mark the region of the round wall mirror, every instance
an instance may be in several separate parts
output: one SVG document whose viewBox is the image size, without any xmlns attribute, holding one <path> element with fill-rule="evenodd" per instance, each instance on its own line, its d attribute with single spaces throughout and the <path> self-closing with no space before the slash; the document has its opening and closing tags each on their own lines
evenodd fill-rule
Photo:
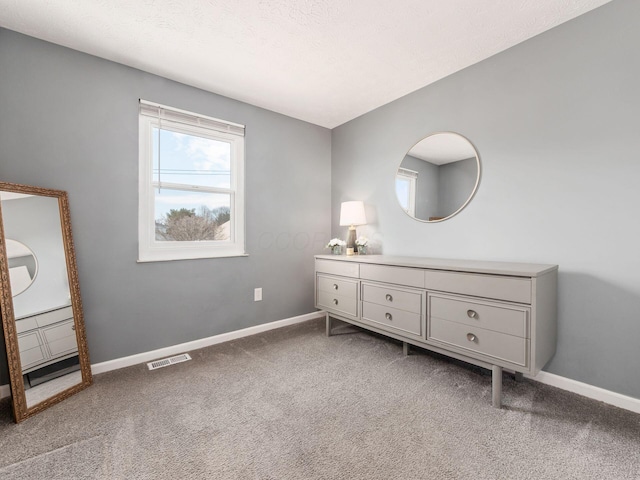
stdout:
<svg viewBox="0 0 640 480">
<path fill-rule="evenodd" d="M 414 219 L 426 222 L 439 222 L 450 218 L 457 214 L 470 202 L 478 187 L 480 176 L 480 161 L 476 150 L 468 139 L 458 133 L 450 132 L 433 133 L 414 145 L 404 157 L 397 172 L 395 185 L 397 198 L 402 209 Z"/>
<path fill-rule="evenodd" d="M 38 263 L 35 255 L 29 247 L 22 243 L 11 239 L 6 239 L 5 242 L 9 269 L 9 273 L 12 296 L 14 297 L 25 291 L 34 281 L 36 277 L 38 268 Z"/>
</svg>

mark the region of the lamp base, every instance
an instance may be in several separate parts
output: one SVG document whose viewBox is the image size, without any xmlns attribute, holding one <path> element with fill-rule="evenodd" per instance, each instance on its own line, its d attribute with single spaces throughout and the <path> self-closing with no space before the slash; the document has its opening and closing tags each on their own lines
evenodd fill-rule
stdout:
<svg viewBox="0 0 640 480">
<path fill-rule="evenodd" d="M 355 226 L 351 225 L 349 228 L 347 240 L 346 251 L 346 255 L 349 256 L 353 255 L 357 252 L 356 239 L 356 231 Z"/>
</svg>

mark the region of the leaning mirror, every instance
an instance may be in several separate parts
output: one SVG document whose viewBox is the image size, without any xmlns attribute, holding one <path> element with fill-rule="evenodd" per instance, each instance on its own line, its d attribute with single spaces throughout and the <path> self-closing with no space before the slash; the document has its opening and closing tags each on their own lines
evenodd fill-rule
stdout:
<svg viewBox="0 0 640 480">
<path fill-rule="evenodd" d="M 451 218 L 462 210 L 472 199 L 478 187 L 480 176 L 480 161 L 476 150 L 469 140 L 457 133 L 451 132 L 432 133 L 414 145 L 404 157 L 397 171 L 395 185 L 397 199 L 402 209 L 414 219 L 426 222 L 438 222 Z"/>
<path fill-rule="evenodd" d="M 14 417 L 19 422 L 85 388 L 92 383 L 71 229 L 67 193 L 62 191 L 0 182 L 0 305 L 10 378 Z"/>
</svg>

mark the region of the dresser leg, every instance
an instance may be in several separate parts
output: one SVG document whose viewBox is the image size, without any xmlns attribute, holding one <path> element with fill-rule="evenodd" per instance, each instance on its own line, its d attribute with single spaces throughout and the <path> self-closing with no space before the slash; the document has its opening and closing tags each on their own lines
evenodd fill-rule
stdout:
<svg viewBox="0 0 640 480">
<path fill-rule="evenodd" d="M 497 408 L 501 408 L 502 384 L 502 367 L 494 365 L 492 367 L 492 403 L 493 407 Z"/>
<path fill-rule="evenodd" d="M 332 321 L 330 316 L 329 313 L 326 313 L 326 336 L 329 337 L 331 336 L 332 328 Z"/>
<path fill-rule="evenodd" d="M 403 342 L 403 354 L 406 356 L 410 355 L 410 344 L 406 343 L 408 342 Z"/>
</svg>

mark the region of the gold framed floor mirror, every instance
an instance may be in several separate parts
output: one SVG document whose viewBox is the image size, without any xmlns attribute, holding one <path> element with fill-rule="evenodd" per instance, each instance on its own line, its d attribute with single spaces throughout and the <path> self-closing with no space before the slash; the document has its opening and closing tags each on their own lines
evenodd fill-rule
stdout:
<svg viewBox="0 0 640 480">
<path fill-rule="evenodd" d="M 92 379 L 70 219 L 68 196 L 66 191 L 0 182 L 0 306 L 9 373 L 13 409 L 15 421 L 20 422 L 33 415 L 40 412 L 91 385 Z"/>
</svg>

